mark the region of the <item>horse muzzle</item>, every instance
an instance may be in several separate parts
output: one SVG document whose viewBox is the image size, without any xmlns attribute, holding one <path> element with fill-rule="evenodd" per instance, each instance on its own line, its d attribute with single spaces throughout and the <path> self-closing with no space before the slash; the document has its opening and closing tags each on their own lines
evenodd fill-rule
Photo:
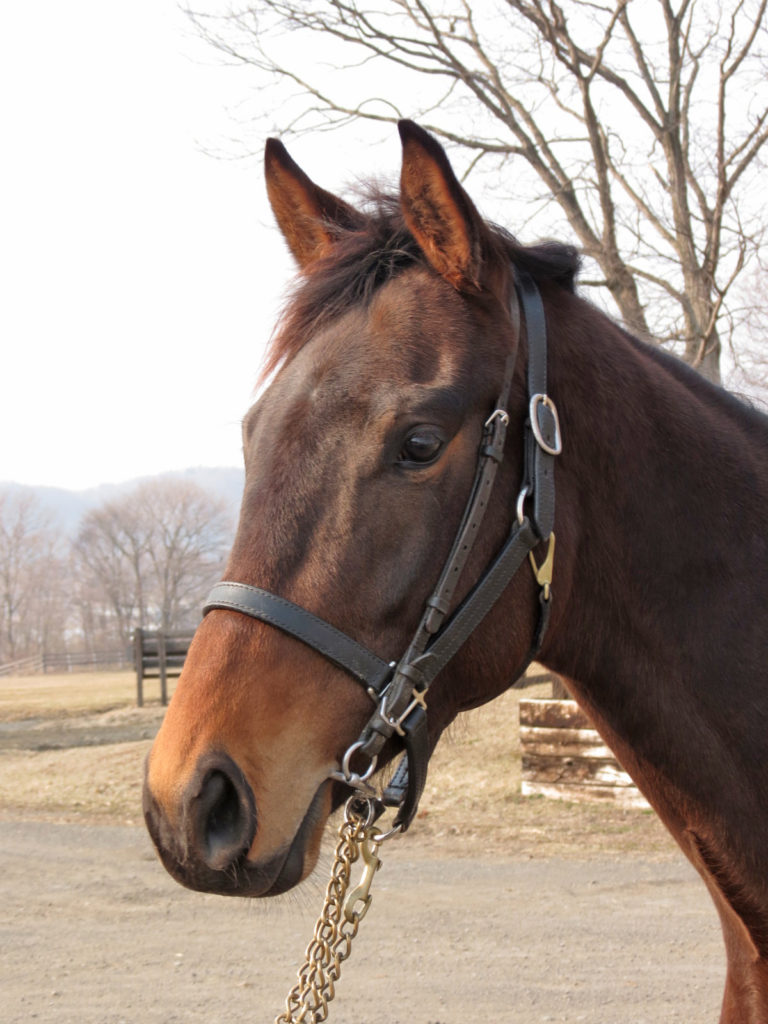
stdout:
<svg viewBox="0 0 768 1024">
<path fill-rule="evenodd" d="M 249 857 L 258 832 L 258 814 L 253 791 L 243 773 L 228 755 L 212 752 L 201 759 L 192 778 L 184 788 L 176 814 L 172 818 L 153 794 L 146 773 L 143 794 L 144 815 L 148 830 L 165 868 L 178 882 L 191 889 L 219 894 L 255 897 L 277 895 L 295 886 L 309 874 L 315 865 L 324 824 L 330 812 L 332 783 L 326 780 L 317 789 L 292 840 L 266 858 L 254 860 Z"/>
</svg>

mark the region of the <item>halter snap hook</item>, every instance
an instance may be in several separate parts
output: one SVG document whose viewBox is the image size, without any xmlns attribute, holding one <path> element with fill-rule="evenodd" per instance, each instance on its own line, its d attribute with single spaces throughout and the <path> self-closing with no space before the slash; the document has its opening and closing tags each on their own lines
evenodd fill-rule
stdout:
<svg viewBox="0 0 768 1024">
<path fill-rule="evenodd" d="M 537 564 L 533 552 L 529 552 L 529 559 L 537 582 L 542 589 L 544 600 L 548 602 L 550 595 L 550 589 L 553 577 L 553 568 L 555 548 L 555 535 L 553 531 L 549 536 L 547 553 L 540 567 Z"/>
<path fill-rule="evenodd" d="M 375 874 L 381 865 L 381 861 L 377 855 L 378 845 L 372 829 L 367 828 L 360 844 L 360 854 L 364 867 L 362 878 L 359 884 L 349 892 L 343 906 L 344 918 L 350 923 L 361 920 L 366 914 L 371 902 L 370 890 Z"/>
</svg>

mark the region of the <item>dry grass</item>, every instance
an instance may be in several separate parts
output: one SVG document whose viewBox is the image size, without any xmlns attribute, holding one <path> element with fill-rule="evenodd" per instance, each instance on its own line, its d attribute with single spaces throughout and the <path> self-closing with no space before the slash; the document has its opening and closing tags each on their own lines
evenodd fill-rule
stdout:
<svg viewBox="0 0 768 1024">
<path fill-rule="evenodd" d="M 520 857 L 562 856 L 571 857 L 640 855 L 655 858 L 675 856 L 676 846 L 650 811 L 626 810 L 610 805 L 570 804 L 520 796 L 519 697 L 536 695 L 536 689 L 523 692 L 511 691 L 487 706 L 464 715 L 442 741 L 433 758 L 421 810 L 407 841 L 447 855 L 478 853 Z M 0 814 L 4 816 L 76 822 L 134 823 L 141 822 L 141 783 L 144 761 L 152 740 L 50 750 L 3 750 L 0 738 Z M 142 723 L 153 728 L 160 721 L 160 708 L 135 709 L 134 677 L 127 672 L 0 680 L 0 722 L 40 716 L 61 718 L 61 742 L 66 745 L 66 728 L 76 725 L 81 729 L 85 713 L 95 740 L 100 729 L 122 722 Z"/>
<path fill-rule="evenodd" d="M 0 752 L 0 814 L 5 818 L 39 819 L 66 822 L 134 824 L 142 822 L 141 797 L 141 784 L 144 760 L 152 742 L 144 741 L 57 750 L 33 751 L 27 750 Z"/>
<path fill-rule="evenodd" d="M 69 716 L 102 712 L 115 708 L 133 706 L 136 702 L 136 676 L 132 670 L 116 670 L 73 673 L 47 674 L 0 678 L 0 722 L 4 722 L 39 717 Z M 159 701 L 159 684 L 157 680 L 147 680 L 145 684 L 145 700 L 151 704 L 150 696 Z M 173 678 L 169 683 L 170 688 L 176 682 Z"/>
</svg>

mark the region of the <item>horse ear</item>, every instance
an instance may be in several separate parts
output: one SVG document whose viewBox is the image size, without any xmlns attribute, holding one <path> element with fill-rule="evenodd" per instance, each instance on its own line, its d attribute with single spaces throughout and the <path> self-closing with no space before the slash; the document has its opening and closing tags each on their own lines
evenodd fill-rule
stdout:
<svg viewBox="0 0 768 1024">
<path fill-rule="evenodd" d="M 265 149 L 265 176 L 269 200 L 278 224 L 295 259 L 302 268 L 319 257 L 338 235 L 340 230 L 353 230 L 362 226 L 364 217 L 342 200 L 317 186 L 299 167 L 279 140 L 268 139 Z"/>
<path fill-rule="evenodd" d="M 484 244 L 487 233 L 483 220 L 457 178 L 442 147 L 432 136 L 412 121 L 402 120 L 398 125 L 403 147 L 403 159 L 401 177 L 401 205 L 407 225 L 431 265 L 459 291 L 478 291 L 481 286 Z"/>
</svg>

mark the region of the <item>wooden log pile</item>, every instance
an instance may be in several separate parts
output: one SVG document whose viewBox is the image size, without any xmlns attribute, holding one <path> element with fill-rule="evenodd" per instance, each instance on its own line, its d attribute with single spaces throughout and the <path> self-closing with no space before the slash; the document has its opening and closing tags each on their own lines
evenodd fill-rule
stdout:
<svg viewBox="0 0 768 1024">
<path fill-rule="evenodd" d="M 650 806 L 574 700 L 522 699 L 520 703 L 520 736 L 522 760 L 522 795 L 536 795 L 574 802 L 595 802 L 612 801 L 623 806 L 645 808 Z"/>
</svg>

